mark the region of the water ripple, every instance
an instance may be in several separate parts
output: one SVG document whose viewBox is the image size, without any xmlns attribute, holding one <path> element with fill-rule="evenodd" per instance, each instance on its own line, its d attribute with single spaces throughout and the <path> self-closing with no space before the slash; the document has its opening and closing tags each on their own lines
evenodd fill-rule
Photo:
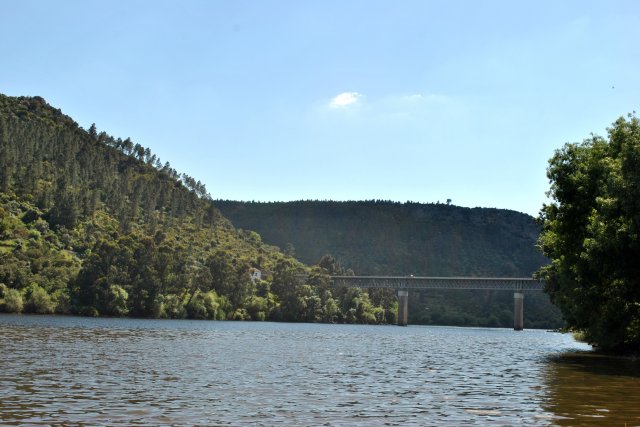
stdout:
<svg viewBox="0 0 640 427">
<path fill-rule="evenodd" d="M 516 332 L 504 329 L 417 327 L 390 327 L 261 323 L 90 319 L 43 316 L 0 316 L 0 424 L 128 425 L 357 425 L 565 425 L 628 421 L 631 425 L 640 421 L 640 375 L 622 375 L 614 369 L 605 372 L 594 367 L 611 364 L 605 359 L 589 363 L 565 356 L 586 348 L 566 335 L 536 331 Z M 625 366 L 626 372 L 635 372 L 633 366 Z"/>
</svg>

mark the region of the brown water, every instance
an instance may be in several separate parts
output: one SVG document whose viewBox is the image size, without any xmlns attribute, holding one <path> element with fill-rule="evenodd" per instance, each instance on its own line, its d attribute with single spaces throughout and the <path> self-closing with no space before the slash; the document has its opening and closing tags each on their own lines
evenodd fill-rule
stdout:
<svg viewBox="0 0 640 427">
<path fill-rule="evenodd" d="M 435 327 L 393 327 L 268 323 L 175 321 L 1 315 L 0 320 L 0 425 L 17 425 L 391 425 L 640 425 L 640 367 L 630 361 L 595 356 L 569 336 L 545 331 Z"/>
</svg>

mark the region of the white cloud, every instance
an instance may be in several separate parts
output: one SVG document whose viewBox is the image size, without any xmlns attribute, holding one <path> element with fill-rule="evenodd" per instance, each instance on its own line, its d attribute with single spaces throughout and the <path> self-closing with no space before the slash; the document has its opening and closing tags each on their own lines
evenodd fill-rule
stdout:
<svg viewBox="0 0 640 427">
<path fill-rule="evenodd" d="M 404 100 L 411 101 L 423 99 L 425 97 L 421 94 L 419 93 L 415 93 L 417 94 L 405 95 L 403 98 Z"/>
<path fill-rule="evenodd" d="M 450 97 L 443 95 L 432 93 L 423 94 L 421 93 L 414 93 L 412 94 L 405 95 L 398 97 L 393 96 L 389 99 L 415 103 L 419 102 L 421 103 L 436 104 L 441 104 L 448 103 L 452 101 Z"/>
<path fill-rule="evenodd" d="M 330 105 L 331 108 L 341 108 L 356 104 L 363 95 L 357 92 L 343 92 L 338 95 L 331 100 Z"/>
</svg>

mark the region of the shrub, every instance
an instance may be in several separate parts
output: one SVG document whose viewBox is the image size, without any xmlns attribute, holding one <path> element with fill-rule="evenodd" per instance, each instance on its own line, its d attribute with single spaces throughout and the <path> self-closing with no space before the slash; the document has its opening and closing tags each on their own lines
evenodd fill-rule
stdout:
<svg viewBox="0 0 640 427">
<path fill-rule="evenodd" d="M 27 303 L 25 307 L 25 311 L 33 313 L 42 314 L 50 314 L 54 313 L 55 309 L 55 304 L 45 289 L 36 284 L 32 284 L 30 287 L 30 294 L 28 298 Z"/>
<path fill-rule="evenodd" d="M 78 313 L 83 316 L 92 317 L 97 317 L 100 315 L 98 310 L 95 307 L 91 306 L 84 306 L 80 308 Z"/>
<path fill-rule="evenodd" d="M 217 319 L 218 311 L 220 306 L 217 300 L 217 294 L 213 291 L 204 294 L 203 300 L 207 313 L 207 318 L 212 319 Z"/>
<path fill-rule="evenodd" d="M 163 317 L 175 319 L 178 319 L 186 317 L 186 311 L 182 301 L 178 296 L 173 294 L 170 294 L 165 296 L 162 306 L 161 315 Z"/>
<path fill-rule="evenodd" d="M 23 299 L 21 293 L 16 289 L 9 289 L 4 292 L 4 301 L 3 308 L 5 312 L 12 313 L 21 313 L 23 310 Z"/>
<path fill-rule="evenodd" d="M 106 314 L 116 316 L 123 316 L 127 315 L 128 311 L 127 303 L 128 299 L 128 293 L 121 286 L 117 285 L 110 285 L 108 289 L 106 307 Z"/>
<path fill-rule="evenodd" d="M 207 309 L 205 305 L 203 295 L 198 291 L 191 299 L 189 303 L 186 307 L 187 315 L 189 318 L 196 319 L 208 319 L 208 314 Z"/>
<path fill-rule="evenodd" d="M 248 313 L 245 309 L 241 308 L 237 308 L 231 316 L 231 320 L 248 320 L 250 317 Z"/>
<path fill-rule="evenodd" d="M 55 309 L 55 313 L 62 314 L 67 314 L 71 312 L 71 302 L 69 294 L 67 289 L 59 289 L 51 294 L 51 297 L 54 303 Z"/>
</svg>

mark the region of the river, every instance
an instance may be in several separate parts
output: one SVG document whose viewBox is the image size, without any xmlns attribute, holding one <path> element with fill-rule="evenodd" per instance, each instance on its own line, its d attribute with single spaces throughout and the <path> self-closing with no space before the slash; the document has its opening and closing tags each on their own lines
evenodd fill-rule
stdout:
<svg viewBox="0 0 640 427">
<path fill-rule="evenodd" d="M 570 335 L 536 330 L 517 332 L 507 329 L 378 326 L 85 318 L 77 317 L 0 315 L 0 424 L 5 425 L 328 425 L 626 425 L 640 425 L 640 370 L 638 364 L 627 360 L 595 356 L 587 345 L 575 342 Z"/>
</svg>

